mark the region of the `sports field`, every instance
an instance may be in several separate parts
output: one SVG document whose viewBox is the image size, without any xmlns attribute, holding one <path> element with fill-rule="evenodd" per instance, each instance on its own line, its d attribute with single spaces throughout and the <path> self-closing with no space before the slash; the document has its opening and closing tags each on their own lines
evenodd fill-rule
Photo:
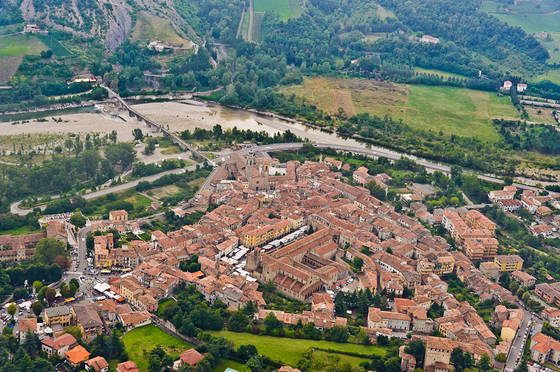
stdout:
<svg viewBox="0 0 560 372">
<path fill-rule="evenodd" d="M 192 348 L 192 346 L 164 332 L 154 325 L 149 325 L 137 328 L 127 333 L 123 338 L 125 348 L 130 360 L 136 363 L 141 372 L 148 372 L 148 357 L 143 354 L 147 353 L 158 346 L 162 347 L 166 353 L 170 355 L 175 361 L 182 351 Z"/>
<path fill-rule="evenodd" d="M 246 344 L 254 344 L 260 354 L 267 356 L 272 359 L 278 361 L 294 366 L 304 353 L 311 348 L 316 348 L 361 354 L 365 356 L 372 355 L 384 356 L 387 349 L 377 346 L 369 346 L 345 343 L 335 343 L 335 342 L 285 338 L 281 338 L 268 336 L 258 336 L 247 333 L 239 333 L 227 331 L 214 332 L 213 334 L 224 338 L 233 342 L 236 347 Z M 341 360 L 348 359 L 349 364 L 359 364 L 360 357 L 347 357 L 341 354 L 334 354 L 341 357 Z"/>
<path fill-rule="evenodd" d="M 334 115 L 341 106 L 348 116 L 361 113 L 382 116 L 387 115 L 397 120 L 401 119 L 412 127 L 465 136 L 476 137 L 483 140 L 496 141 L 499 136 L 490 121 L 494 118 L 518 118 L 519 116 L 507 97 L 499 97 L 494 93 L 460 88 L 397 84 L 370 80 L 353 79 L 306 78 L 303 85 L 285 87 L 281 91 L 287 95 L 295 94 L 299 99 L 312 104 Z"/>
<path fill-rule="evenodd" d="M 303 11 L 302 0 L 254 0 L 254 12 L 272 12 L 278 14 L 282 19 L 286 20 L 292 17 L 296 17 L 300 16 Z"/>
</svg>

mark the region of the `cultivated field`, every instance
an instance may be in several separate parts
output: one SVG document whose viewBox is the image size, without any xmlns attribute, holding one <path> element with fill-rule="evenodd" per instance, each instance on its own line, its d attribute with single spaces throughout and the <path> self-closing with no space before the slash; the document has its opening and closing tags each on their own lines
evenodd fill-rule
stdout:
<svg viewBox="0 0 560 372">
<path fill-rule="evenodd" d="M 519 118 L 518 114 L 507 97 L 499 97 L 494 93 L 459 88 L 396 84 L 369 80 L 349 79 L 310 78 L 305 80 L 303 85 L 292 86 L 281 89 L 285 95 L 294 94 L 301 99 L 303 97 L 307 103 L 311 103 L 332 114 L 337 113 L 339 107 L 343 108 L 347 115 L 363 113 L 380 116 L 387 115 L 397 120 L 401 119 L 412 127 L 426 129 L 464 136 L 473 136 L 484 140 L 497 141 L 498 135 L 491 123 L 492 118 Z"/>
<path fill-rule="evenodd" d="M 141 372 L 148 372 L 148 357 L 143 355 L 160 345 L 173 360 L 177 359 L 181 352 L 193 347 L 182 341 L 173 337 L 162 331 L 156 325 L 147 325 L 133 330 L 129 332 L 124 336 L 123 341 L 130 360 L 136 363 Z"/>
<path fill-rule="evenodd" d="M 292 17 L 296 17 L 300 16 L 303 11 L 302 0 L 253 0 L 254 10 L 256 12 L 273 12 L 279 15 L 282 19 L 286 20 Z"/>
<path fill-rule="evenodd" d="M 24 55 L 39 55 L 41 51 L 49 49 L 36 37 L 29 35 L 23 35 L 19 34 L 10 36 L 0 37 L 0 83 L 6 83 L 16 72 L 21 62 Z"/>
<path fill-rule="evenodd" d="M 414 71 L 420 73 L 438 75 L 443 77 L 447 79 L 452 78 L 458 78 L 463 79 L 468 77 L 459 74 L 447 72 L 439 70 L 433 69 L 427 69 L 419 67 L 414 67 Z"/>
<path fill-rule="evenodd" d="M 553 125 L 557 125 L 552 113 L 553 110 L 549 108 L 533 107 L 525 105 L 525 108 L 529 116 L 529 121 L 533 122 Z"/>
<path fill-rule="evenodd" d="M 191 47 L 192 42 L 180 36 L 175 30 L 167 19 L 161 18 L 145 12 L 140 12 L 137 22 L 133 30 L 132 35 L 132 40 L 139 40 L 147 42 L 157 40 L 181 47 Z"/>
<path fill-rule="evenodd" d="M 346 343 L 338 343 L 320 340 L 322 341 L 300 339 L 282 338 L 267 336 L 258 336 L 246 333 L 238 333 L 227 331 L 221 331 L 212 334 L 228 339 L 233 342 L 236 347 L 246 344 L 254 344 L 260 354 L 267 356 L 272 359 L 278 361 L 294 366 L 304 353 L 311 348 L 315 348 L 360 354 L 365 356 L 372 355 L 384 356 L 386 351 L 383 347 L 375 346 L 369 346 Z M 340 357 L 342 361 L 347 359 L 350 364 L 354 364 L 359 357 L 350 357 L 340 354 L 333 354 Z"/>
</svg>

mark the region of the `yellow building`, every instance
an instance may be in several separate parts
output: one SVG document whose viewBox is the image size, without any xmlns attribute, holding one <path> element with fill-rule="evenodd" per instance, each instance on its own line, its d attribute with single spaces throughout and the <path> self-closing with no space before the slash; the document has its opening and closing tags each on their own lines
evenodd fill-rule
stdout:
<svg viewBox="0 0 560 372">
<path fill-rule="evenodd" d="M 284 235 L 290 232 L 292 228 L 292 220 L 283 220 L 274 224 L 244 232 L 240 235 L 240 240 L 243 246 L 250 248 L 257 247 L 262 245 L 268 242 Z"/>
<path fill-rule="evenodd" d="M 500 272 L 511 272 L 515 271 L 522 270 L 524 260 L 520 256 L 516 255 L 497 255 L 494 259 L 494 261 L 498 266 Z"/>
<path fill-rule="evenodd" d="M 74 323 L 75 315 L 73 308 L 69 306 L 59 306 L 45 309 L 43 313 L 43 321 L 45 324 L 50 326 L 59 324 L 63 326 L 68 326 Z"/>
<path fill-rule="evenodd" d="M 509 319 L 504 321 L 502 326 L 501 333 L 500 337 L 504 340 L 510 340 L 510 341 L 514 339 L 518 328 L 519 328 L 520 320 L 518 319 Z"/>
<path fill-rule="evenodd" d="M 128 212 L 127 212 L 124 210 L 116 210 L 114 211 L 110 211 L 109 214 L 109 220 L 112 221 L 127 221 L 128 219 Z"/>
</svg>

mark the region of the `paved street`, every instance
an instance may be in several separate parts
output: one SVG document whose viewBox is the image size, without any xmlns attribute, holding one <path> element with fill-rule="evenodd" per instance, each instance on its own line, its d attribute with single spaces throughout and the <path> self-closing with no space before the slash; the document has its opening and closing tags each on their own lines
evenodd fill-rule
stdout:
<svg viewBox="0 0 560 372">
<path fill-rule="evenodd" d="M 512 372 L 517 366 L 523 354 L 525 342 L 531 337 L 531 330 L 533 331 L 532 335 L 541 331 L 543 322 L 542 319 L 532 315 L 532 312 L 524 308 L 522 304 L 518 303 L 524 310 L 524 315 L 523 320 L 514 339 L 508 355 L 504 372 Z"/>
</svg>

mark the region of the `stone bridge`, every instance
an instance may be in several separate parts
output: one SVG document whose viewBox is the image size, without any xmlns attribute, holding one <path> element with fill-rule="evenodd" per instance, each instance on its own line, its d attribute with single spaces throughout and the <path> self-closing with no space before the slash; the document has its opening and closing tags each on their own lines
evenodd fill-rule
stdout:
<svg viewBox="0 0 560 372">
<path fill-rule="evenodd" d="M 190 151 L 193 159 L 205 161 L 210 165 L 215 166 L 215 162 L 202 153 L 194 148 L 189 144 L 184 141 L 178 136 L 163 126 L 148 118 L 130 106 L 126 101 L 110 88 L 104 85 L 100 85 L 108 91 L 110 98 L 114 98 L 124 110 L 128 112 L 130 116 L 135 118 L 139 121 L 144 122 L 149 128 L 161 133 L 184 151 Z"/>
</svg>

